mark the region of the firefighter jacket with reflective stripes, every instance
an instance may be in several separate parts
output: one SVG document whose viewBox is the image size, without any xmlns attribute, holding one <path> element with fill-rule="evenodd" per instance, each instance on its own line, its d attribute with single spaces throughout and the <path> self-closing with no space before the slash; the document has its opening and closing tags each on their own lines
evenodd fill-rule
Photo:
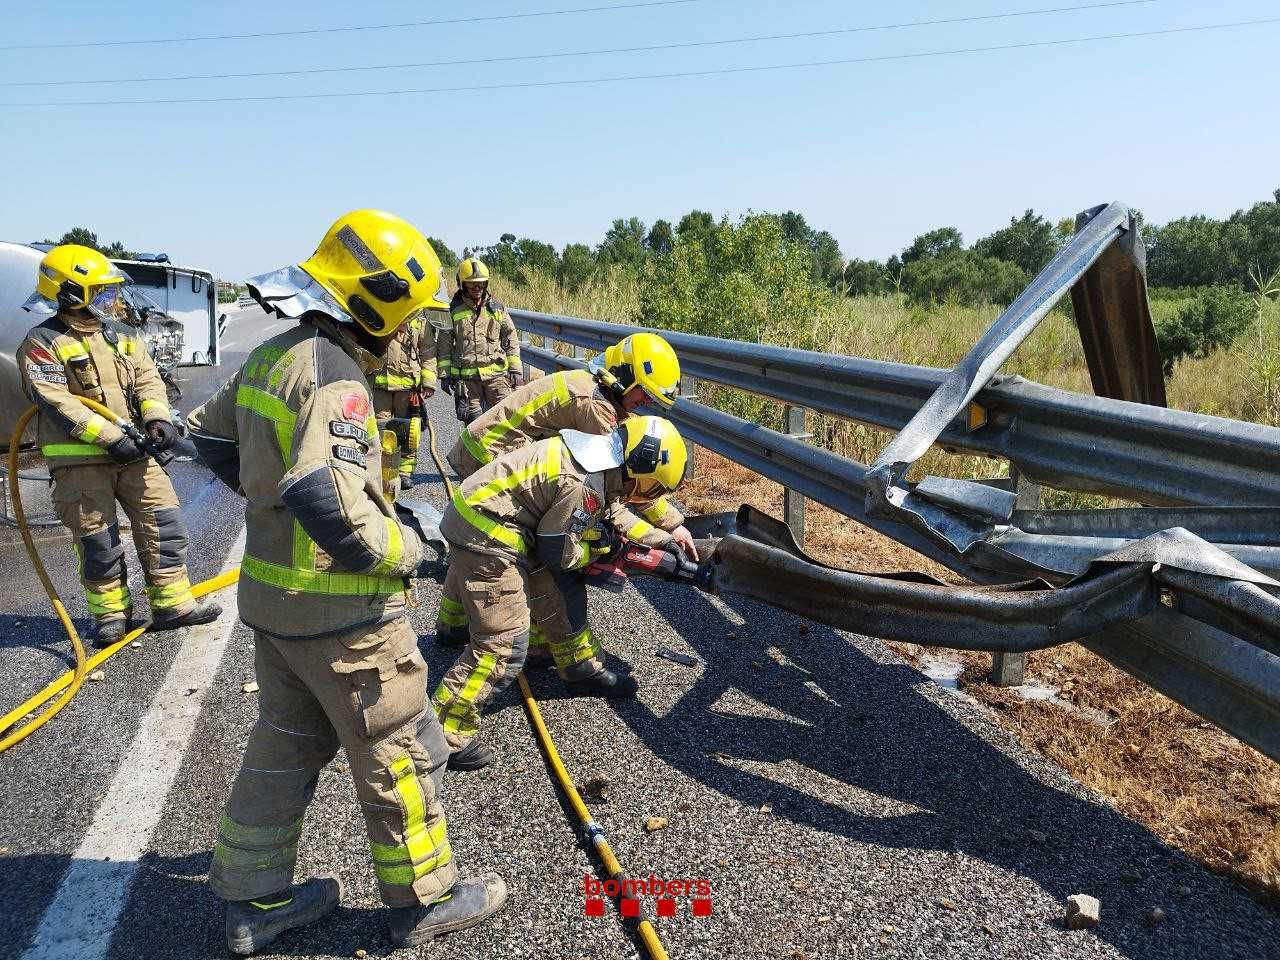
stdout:
<svg viewBox="0 0 1280 960">
<path fill-rule="evenodd" d="M 436 382 L 435 329 L 423 318 L 415 318 L 399 327 L 392 336 L 380 364 L 367 378 L 371 386 L 390 392 L 405 392 L 424 385 L 434 387 Z"/>
<path fill-rule="evenodd" d="M 487 296 L 479 307 L 470 306 L 460 292 L 454 295 L 450 307 L 450 327 L 439 332 L 437 339 L 437 364 L 440 375 L 463 379 L 491 380 L 505 374 L 507 370 L 519 366 L 521 361 L 517 331 L 507 309 L 492 296 Z"/>
<path fill-rule="evenodd" d="M 112 462 L 105 448 L 122 437 L 121 429 L 74 398 L 82 395 L 103 404 L 122 419 L 141 427 L 149 420 L 172 420 L 166 388 L 141 338 L 131 329 L 119 324 L 106 324 L 94 333 L 77 333 L 57 314 L 30 330 L 16 354 L 25 393 L 39 407 L 38 441 L 51 467 Z"/>
<path fill-rule="evenodd" d="M 481 466 L 511 451 L 554 436 L 564 428 L 600 435 L 608 434 L 618 426 L 617 409 L 604 393 L 592 373 L 586 370 L 568 370 L 547 375 L 522 386 L 467 426 L 448 455 L 449 464 L 465 479 Z M 683 515 L 664 499 L 629 508 L 620 501 L 612 505 L 609 519 L 611 524 L 628 539 L 650 546 L 663 546 L 671 540 L 669 532 L 684 523 Z"/>
<path fill-rule="evenodd" d="M 189 418 L 193 439 L 203 460 L 219 477 L 246 497 L 246 544 L 239 584 L 240 617 L 251 627 L 284 639 L 325 636 L 363 624 L 389 621 L 404 612 L 406 579 L 420 564 L 422 544 L 415 532 L 399 523 L 381 493 L 381 458 L 373 409 L 364 372 L 378 363 L 333 324 L 310 316 L 298 326 L 259 345 L 229 382 Z"/>
<path fill-rule="evenodd" d="M 554 570 L 576 570 L 585 567 L 592 558 L 590 544 L 599 538 L 601 523 L 605 521 L 611 503 L 621 497 L 622 479 L 621 468 L 590 474 L 577 463 L 559 436 L 512 451 L 485 466 L 458 485 L 439 529 L 452 545 L 474 552 L 501 556 L 530 567 L 545 565 Z"/>
</svg>

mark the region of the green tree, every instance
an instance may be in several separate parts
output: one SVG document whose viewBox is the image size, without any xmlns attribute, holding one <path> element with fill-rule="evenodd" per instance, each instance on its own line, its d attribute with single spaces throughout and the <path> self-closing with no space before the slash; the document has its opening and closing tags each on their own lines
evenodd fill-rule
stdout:
<svg viewBox="0 0 1280 960">
<path fill-rule="evenodd" d="M 1029 208 L 1021 218 L 1011 218 L 1010 225 L 976 242 L 973 248 L 979 256 L 995 258 L 1016 264 L 1029 276 L 1035 276 L 1048 264 L 1059 248 L 1059 235 L 1054 225 Z"/>
<path fill-rule="evenodd" d="M 518 285 L 527 285 L 531 272 L 540 272 L 555 277 L 560 263 L 554 247 L 544 242 L 529 238 L 517 238 L 513 233 L 503 233 L 495 244 L 486 247 L 470 249 L 466 254 L 479 257 L 493 272 Z"/>
<path fill-rule="evenodd" d="M 670 222 L 664 219 L 658 219 L 651 227 L 645 239 L 645 245 L 650 254 L 663 255 L 669 254 L 674 247 L 675 235 L 673 228 Z"/>
<path fill-rule="evenodd" d="M 682 217 L 676 228 L 677 237 L 687 240 L 707 244 L 716 230 L 716 222 L 709 212 L 695 209 Z"/>
<path fill-rule="evenodd" d="M 901 260 L 904 265 L 923 260 L 939 259 L 958 254 L 963 251 L 963 236 L 956 227 L 942 227 L 918 236 L 908 248 L 901 254 Z"/>
<path fill-rule="evenodd" d="M 902 274 L 902 286 L 914 300 L 921 302 L 952 302 L 970 306 L 986 303 L 1009 304 L 1029 282 L 1028 276 L 1017 264 L 991 257 L 985 257 L 973 251 L 962 251 L 945 256 L 920 258 L 905 264 Z"/>
<path fill-rule="evenodd" d="M 1255 315 L 1254 301 L 1239 288 L 1233 285 L 1219 285 L 1210 287 L 1200 293 L 1171 319 L 1158 325 L 1156 330 L 1166 376 L 1170 374 L 1178 361 L 1187 357 L 1205 358 L 1215 350 L 1229 346 L 1248 328 Z"/>
<path fill-rule="evenodd" d="M 442 266 L 449 270 L 456 268 L 460 261 L 457 255 L 444 241 L 434 237 L 427 237 L 428 241 L 431 245 L 441 262 Z"/>
<path fill-rule="evenodd" d="M 1201 286 L 1228 282 L 1236 272 L 1236 265 L 1230 263 L 1224 243 L 1224 225 L 1222 221 L 1199 215 L 1177 219 L 1147 231 L 1148 253 L 1148 280 L 1153 286 L 1168 287 Z"/>
<path fill-rule="evenodd" d="M 646 249 L 645 244 L 646 232 L 644 224 L 637 216 L 625 219 L 615 219 L 597 250 L 596 257 L 599 264 L 603 266 L 617 264 L 638 272 L 642 267 L 646 258 Z"/>
<path fill-rule="evenodd" d="M 843 280 L 848 296 L 878 295 L 889 292 L 892 285 L 887 266 L 877 261 L 856 259 L 849 262 L 843 271 Z"/>
<path fill-rule="evenodd" d="M 1250 267 L 1264 275 L 1270 275 L 1280 269 L 1280 188 L 1274 192 L 1274 200 L 1256 204 L 1246 211 L 1237 211 L 1226 223 L 1223 239 L 1229 261 L 1239 272 L 1231 278 L 1242 284 L 1247 283 Z"/>
<path fill-rule="evenodd" d="M 97 234 L 82 226 L 77 226 L 67 231 L 56 241 L 46 238 L 43 242 L 57 245 L 68 244 L 75 244 L 85 246 L 97 250 L 112 259 L 136 259 L 136 253 L 117 241 L 104 245 L 98 239 Z"/>
<path fill-rule="evenodd" d="M 595 256 L 588 245 L 578 243 L 567 244 L 562 253 L 557 274 L 558 281 L 570 291 L 576 291 L 593 276 L 596 268 Z"/>
</svg>

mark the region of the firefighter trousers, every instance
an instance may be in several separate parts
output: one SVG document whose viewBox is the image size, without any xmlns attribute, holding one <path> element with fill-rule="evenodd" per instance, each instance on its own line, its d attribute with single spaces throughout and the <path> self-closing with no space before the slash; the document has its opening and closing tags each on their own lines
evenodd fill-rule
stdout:
<svg viewBox="0 0 1280 960">
<path fill-rule="evenodd" d="M 372 388 L 371 392 L 376 420 L 381 423 L 391 418 L 406 418 L 410 416 L 410 391 L 389 391 L 378 388 Z M 417 449 L 411 450 L 399 446 L 395 454 L 388 456 L 384 453 L 384 472 L 393 472 L 399 477 L 412 477 L 417 465 Z"/>
<path fill-rule="evenodd" d="M 503 374 L 488 380 L 483 380 L 477 377 L 457 380 L 454 387 L 455 393 L 455 407 L 459 420 L 465 424 L 470 423 L 488 409 L 504 400 L 513 390 L 509 375 Z"/>
<path fill-rule="evenodd" d="M 61 522 L 72 534 L 82 583 L 91 614 L 101 623 L 128 618 L 133 607 L 116 507 L 118 501 L 129 520 L 136 549 L 143 568 L 151 609 L 184 614 L 195 607 L 186 565 L 188 536 L 177 497 L 167 473 L 149 457 L 126 466 L 111 462 L 52 468 L 52 502 Z"/>
<path fill-rule="evenodd" d="M 555 575 L 545 567 L 528 572 L 511 560 L 452 547 L 442 597 L 441 616 L 448 616 L 459 625 L 447 629 L 466 631 L 468 638 L 465 650 L 443 678 L 432 699 L 451 749 L 461 749 L 478 730 L 480 709 L 521 671 L 529 646 L 547 648 L 562 678 L 570 680 L 591 677 L 604 668 L 599 646 L 588 627 L 585 583 L 578 574 Z"/>
<path fill-rule="evenodd" d="M 259 713 L 219 828 L 209 877 L 212 890 L 224 900 L 249 900 L 282 890 L 292 883 L 305 810 L 313 796 L 320 771 L 343 746 L 365 822 L 373 864 L 383 902 L 394 908 L 429 902 L 453 887 L 456 877 L 439 790 L 449 753 L 435 714 L 426 704 L 427 669 L 408 621 L 403 616 L 386 625 L 361 627 L 332 637 L 291 641 L 256 632 L 255 666 L 259 692 Z"/>
</svg>

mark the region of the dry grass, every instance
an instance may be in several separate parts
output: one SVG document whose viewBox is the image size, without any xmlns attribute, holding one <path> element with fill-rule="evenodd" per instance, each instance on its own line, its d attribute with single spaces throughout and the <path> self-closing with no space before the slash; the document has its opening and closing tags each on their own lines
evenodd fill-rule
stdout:
<svg viewBox="0 0 1280 960">
<path fill-rule="evenodd" d="M 964 663 L 961 688 L 992 709 L 1025 746 L 1052 760 L 1157 835 L 1216 870 L 1239 878 L 1262 899 L 1280 908 L 1280 766 L 1076 644 L 1028 655 L 1027 680 L 1058 688 L 1061 703 L 1023 700 L 1017 693 L 986 684 L 990 655 L 951 651 L 946 655 Z M 928 572 L 950 582 L 960 582 L 956 575 L 925 557 L 816 503 L 807 503 L 807 551 L 831 565 L 873 572 L 913 569 Z M 746 502 L 777 517 L 782 513 L 782 487 L 710 452 L 699 449 L 695 477 L 681 490 L 681 499 L 693 513 L 723 512 Z M 918 659 L 918 646 L 890 644 L 909 659 Z M 1109 717 L 1105 725 L 1093 716 Z"/>
<path fill-rule="evenodd" d="M 961 681 L 969 693 L 992 708 L 1020 740 L 1111 800 L 1117 808 L 1213 868 L 1240 878 L 1261 896 L 1280 906 L 1280 767 L 1079 646 L 1072 644 L 1028 657 L 1028 678 L 1060 689 L 1061 703 L 1028 701 L 982 682 L 990 667 L 989 655 L 951 653 L 966 665 Z M 946 367 L 961 357 L 996 318 L 999 308 L 916 307 L 894 297 L 832 298 L 824 311 L 761 333 L 764 342 L 887 361 Z M 1228 350 L 1179 363 L 1168 383 L 1170 407 L 1280 426 L 1280 303 L 1266 304 L 1256 324 Z M 921 569 L 952 583 L 959 578 L 934 562 L 820 505 L 809 502 L 808 550 L 828 563 L 868 571 Z M 1002 371 L 1068 390 L 1092 392 L 1079 338 L 1069 314 L 1057 310 L 1043 322 Z M 721 512 L 746 502 L 780 517 L 782 496 L 779 485 L 700 449 L 697 476 L 681 492 L 692 512 Z M 635 283 L 616 271 L 570 295 L 549 280 L 537 278 L 512 299 L 533 310 L 625 322 L 635 321 L 638 300 Z M 862 463 L 871 462 L 891 436 L 886 431 L 810 414 L 808 427 L 819 445 Z M 971 479 L 998 476 L 1008 469 L 1003 462 L 931 451 L 914 472 Z M 704 383 L 699 398 L 743 416 L 777 426 L 778 405 Z M 1062 491 L 1046 491 L 1046 506 L 1105 506 L 1106 500 Z M 1157 322 L 1180 308 L 1178 300 L 1152 301 Z M 908 657 L 919 649 L 896 645 Z"/>
</svg>

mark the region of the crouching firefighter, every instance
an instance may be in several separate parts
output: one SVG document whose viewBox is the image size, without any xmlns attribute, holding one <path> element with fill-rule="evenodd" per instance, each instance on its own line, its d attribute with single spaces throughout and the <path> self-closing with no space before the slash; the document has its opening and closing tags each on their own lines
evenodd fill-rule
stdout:
<svg viewBox="0 0 1280 960">
<path fill-rule="evenodd" d="M 575 694 L 621 698 L 635 695 L 636 682 L 605 667 L 588 624 L 583 572 L 593 561 L 614 551 L 615 542 L 608 519 L 615 504 L 632 499 L 652 499 L 656 490 L 675 490 L 683 477 L 688 451 L 674 426 L 663 418 L 632 417 L 609 435 L 599 436 L 571 430 L 507 453 L 478 470 L 458 486 L 439 528 L 450 547 L 446 589 L 460 599 L 471 628 L 465 651 L 446 673 L 432 697 L 451 751 L 450 767 L 465 770 L 478 769 L 492 762 L 492 750 L 476 738 L 481 707 L 521 672 L 533 628 L 545 638 L 561 676 Z"/>
<path fill-rule="evenodd" d="M 637 332 L 594 357 L 588 370 L 564 370 L 530 381 L 467 426 L 447 456 L 449 464 L 463 479 L 507 452 L 553 436 L 565 429 L 600 435 L 609 434 L 636 409 L 648 403 L 670 409 L 678 394 L 681 373 L 678 359 L 666 340 L 655 334 Z M 656 548 L 675 542 L 691 561 L 699 559 L 694 539 L 685 526 L 682 514 L 663 496 L 650 502 L 634 504 L 633 509 L 618 501 L 614 506 L 609 521 L 627 540 Z M 442 596 L 437 625 L 437 641 L 447 646 L 463 646 L 469 634 L 466 610 L 447 584 Z M 530 638 L 529 663 L 544 663 L 551 660 L 545 637 L 534 627 Z"/>
<path fill-rule="evenodd" d="M 458 289 L 450 302 L 448 324 L 437 336 L 437 364 L 441 388 L 454 396 L 456 415 L 466 425 L 500 401 L 523 383 L 522 366 L 517 332 L 508 310 L 489 292 L 489 270 L 481 260 L 471 257 L 463 260 L 457 270 Z"/>
<path fill-rule="evenodd" d="M 309 260 L 251 280 L 249 291 L 267 312 L 299 320 L 294 328 L 259 345 L 232 379 L 191 418 L 194 440 L 203 460 L 223 481 L 246 496 L 246 542 L 238 591 L 241 618 L 255 631 L 255 668 L 261 709 L 219 827 L 209 879 L 212 890 L 226 902 L 226 937 L 232 951 L 245 954 L 264 948 L 284 931 L 313 922 L 337 907 L 343 889 L 335 877 L 293 882 L 303 818 L 322 768 L 344 747 L 365 821 L 371 855 L 393 942 L 404 946 L 476 924 L 503 907 L 507 888 L 496 873 L 460 880 L 449 842 L 440 792 L 448 751 L 438 720 L 426 701 L 427 671 L 405 612 L 408 581 L 423 561 L 423 543 L 414 528 L 401 522 L 380 491 L 380 453 L 366 372 L 376 368 L 389 336 L 431 304 L 440 285 L 436 253 L 415 227 L 387 213 L 362 209 L 335 222 Z"/>
<path fill-rule="evenodd" d="M 53 481 L 52 499 L 59 518 L 73 536 L 82 584 L 95 625 L 93 643 L 102 648 L 120 640 L 131 627 L 134 611 L 116 512 L 117 500 L 124 508 L 143 569 L 154 631 L 207 623 L 221 615 L 220 606 L 194 600 L 185 563 L 189 538 L 169 475 L 147 452 L 168 450 L 179 438 L 165 387 L 144 343 L 128 328 L 114 321 L 122 308 L 123 275 L 99 252 L 87 247 L 67 244 L 51 249 L 39 264 L 36 289 L 24 308 L 44 319 L 27 334 L 16 355 L 24 389 L 39 410 L 38 439 Z M 107 407 L 115 417 L 114 423 L 76 398 L 84 397 Z"/>
</svg>

